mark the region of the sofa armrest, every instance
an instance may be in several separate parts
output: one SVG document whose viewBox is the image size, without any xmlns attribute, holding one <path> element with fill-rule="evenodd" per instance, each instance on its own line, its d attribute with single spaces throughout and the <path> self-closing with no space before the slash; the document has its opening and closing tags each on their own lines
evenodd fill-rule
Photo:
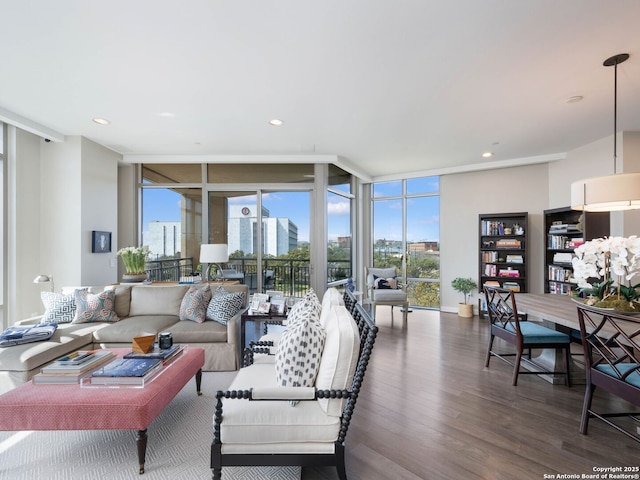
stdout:
<svg viewBox="0 0 640 480">
<path fill-rule="evenodd" d="M 241 316 L 245 309 L 243 308 L 227 322 L 227 343 L 235 345 L 240 345 L 240 322 Z"/>
<path fill-rule="evenodd" d="M 41 323 L 43 319 L 43 315 L 39 315 L 37 316 L 31 317 L 14 322 L 14 325 L 35 325 Z"/>
</svg>

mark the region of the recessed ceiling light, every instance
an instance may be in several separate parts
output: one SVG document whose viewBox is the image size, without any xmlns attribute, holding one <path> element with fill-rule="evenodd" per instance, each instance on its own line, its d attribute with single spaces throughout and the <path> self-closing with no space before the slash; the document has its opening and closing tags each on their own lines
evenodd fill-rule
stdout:
<svg viewBox="0 0 640 480">
<path fill-rule="evenodd" d="M 566 99 L 566 103 L 576 103 L 581 101 L 585 97 L 578 95 L 574 96 L 572 96 Z"/>
<path fill-rule="evenodd" d="M 285 123 L 282 120 L 278 119 L 273 119 L 269 121 L 269 124 L 273 126 L 281 126 Z"/>
<path fill-rule="evenodd" d="M 492 156 L 494 154 L 491 152 L 484 152 L 482 155 L 483 158 L 488 158 Z"/>
<path fill-rule="evenodd" d="M 92 121 L 101 125 L 107 125 L 111 123 L 109 120 L 102 118 L 101 118 L 95 117 L 97 118 L 93 118 Z"/>
</svg>

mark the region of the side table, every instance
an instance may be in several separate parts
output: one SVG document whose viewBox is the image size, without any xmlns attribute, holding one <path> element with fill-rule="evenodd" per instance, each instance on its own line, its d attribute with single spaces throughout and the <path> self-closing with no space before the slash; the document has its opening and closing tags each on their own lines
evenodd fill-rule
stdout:
<svg viewBox="0 0 640 480">
<path fill-rule="evenodd" d="M 245 348 L 247 347 L 246 342 L 246 322 L 254 322 L 258 327 L 268 321 L 276 321 L 280 323 L 287 319 L 287 314 L 269 313 L 258 313 L 254 312 L 249 308 L 242 313 L 240 322 L 241 324 L 240 347 L 239 351 L 241 356 L 243 353 Z"/>
</svg>

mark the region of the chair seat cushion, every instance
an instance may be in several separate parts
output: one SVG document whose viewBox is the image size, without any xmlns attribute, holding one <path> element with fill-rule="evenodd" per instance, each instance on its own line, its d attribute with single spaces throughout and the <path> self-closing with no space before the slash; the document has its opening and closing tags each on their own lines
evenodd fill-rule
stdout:
<svg viewBox="0 0 640 480">
<path fill-rule="evenodd" d="M 327 415 L 317 400 L 301 401 L 292 409 L 287 401 L 254 401 L 234 399 L 225 399 L 223 403 L 223 414 L 224 420 L 221 425 L 221 439 L 224 444 L 269 444 L 296 443 L 333 442 L 337 439 L 340 423 L 339 417 Z M 273 363 L 259 363 L 240 369 L 228 390 L 246 390 L 251 388 L 278 387 Z"/>
<path fill-rule="evenodd" d="M 378 289 L 373 291 L 373 295 L 374 301 L 378 302 L 383 301 L 394 301 L 401 302 L 407 300 L 407 296 L 406 292 L 402 290 L 386 289 Z"/>
<path fill-rule="evenodd" d="M 604 364 L 595 366 L 595 369 L 615 378 L 620 378 L 611 365 Z M 625 382 L 640 388 L 640 375 L 637 370 L 626 377 Z M 639 368 L 640 365 L 635 363 L 629 363 L 627 364 L 618 364 L 617 367 L 620 372 L 624 375 L 628 371 Z"/>
<path fill-rule="evenodd" d="M 523 335 L 525 344 L 548 343 L 556 343 L 561 344 L 570 343 L 570 337 L 566 334 L 541 325 L 534 322 L 527 321 L 525 322 L 520 322 L 520 328 Z M 505 329 L 510 332 L 514 333 L 514 329 L 511 324 L 507 324 Z"/>
</svg>

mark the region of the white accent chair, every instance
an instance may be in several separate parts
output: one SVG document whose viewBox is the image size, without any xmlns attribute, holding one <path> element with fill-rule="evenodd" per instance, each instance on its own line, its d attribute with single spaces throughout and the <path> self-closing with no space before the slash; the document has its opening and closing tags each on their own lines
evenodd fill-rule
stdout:
<svg viewBox="0 0 640 480">
<path fill-rule="evenodd" d="M 403 319 L 406 325 L 409 306 L 406 292 L 399 283 L 396 282 L 396 288 L 375 288 L 375 277 L 386 279 L 391 278 L 397 278 L 397 272 L 396 267 L 380 268 L 369 267 L 365 270 L 367 285 L 367 289 L 369 293 L 369 298 L 372 304 L 372 317 L 375 321 L 377 305 L 387 305 L 391 306 L 393 318 L 393 306 L 402 306 L 403 315 Z"/>
</svg>

